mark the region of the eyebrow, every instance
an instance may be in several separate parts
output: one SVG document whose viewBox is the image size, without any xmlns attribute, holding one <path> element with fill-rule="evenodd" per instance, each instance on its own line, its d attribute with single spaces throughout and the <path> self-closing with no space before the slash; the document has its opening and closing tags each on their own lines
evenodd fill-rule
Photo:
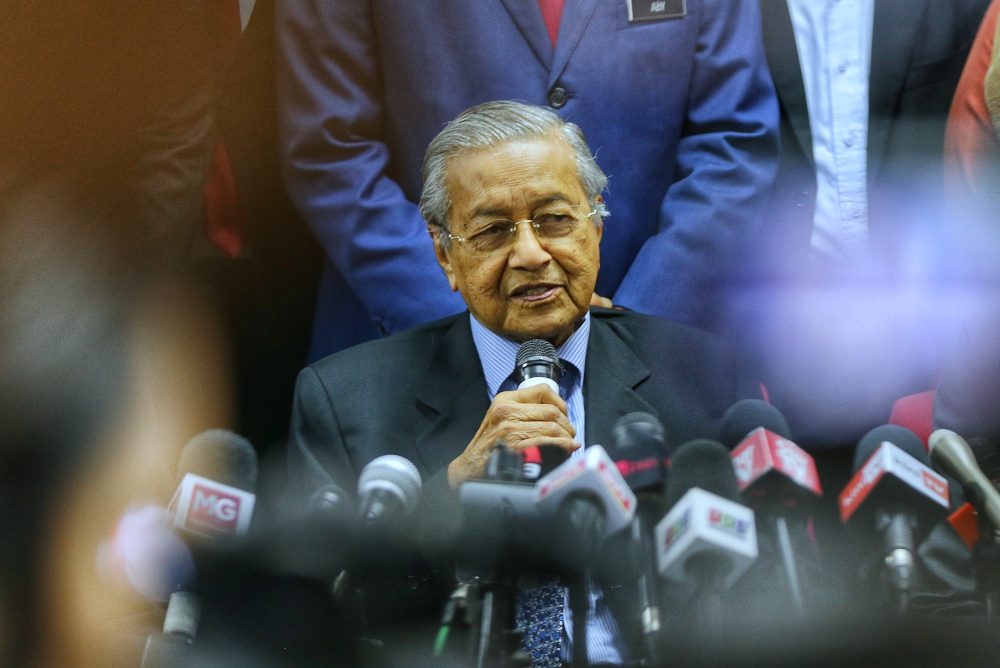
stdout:
<svg viewBox="0 0 1000 668">
<path fill-rule="evenodd" d="M 511 210 L 507 207 L 481 207 L 475 209 L 470 216 L 470 220 L 475 220 L 487 217 L 509 217 Z M 569 203 L 570 199 L 568 195 L 558 192 L 544 197 L 532 203 L 532 211 L 536 210 L 554 202 L 564 202 Z"/>
</svg>

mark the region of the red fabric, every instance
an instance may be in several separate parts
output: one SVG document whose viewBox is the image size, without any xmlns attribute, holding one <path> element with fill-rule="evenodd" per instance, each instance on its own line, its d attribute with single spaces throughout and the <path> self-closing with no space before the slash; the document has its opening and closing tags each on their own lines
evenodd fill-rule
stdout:
<svg viewBox="0 0 1000 668">
<path fill-rule="evenodd" d="M 555 46 L 557 41 L 560 21 L 564 6 L 564 0 L 538 0 L 544 21 L 553 47 Z"/>
<path fill-rule="evenodd" d="M 897 400 L 894 404 L 889 419 L 889 423 L 908 428 L 920 437 L 926 447 L 930 435 L 933 430 L 933 402 L 935 391 L 931 391 L 910 395 Z"/>
<path fill-rule="evenodd" d="M 951 107 L 945 135 L 945 153 L 946 179 L 950 192 L 960 198 L 969 195 L 982 194 L 984 185 L 993 190 L 996 186 L 992 181 L 990 166 L 994 168 L 1000 159 L 1000 143 L 995 132 L 985 100 L 984 81 L 990 63 L 1000 4 L 1000 0 L 994 0 L 987 10 L 960 78 Z"/>
<path fill-rule="evenodd" d="M 211 162 L 208 181 L 205 193 L 205 202 L 207 234 L 214 243 L 229 256 L 233 258 L 238 256 L 243 245 L 240 229 L 240 213 L 235 181 L 230 160 L 223 141 L 216 142 Z"/>
<path fill-rule="evenodd" d="M 235 180 L 230 158 L 221 136 L 217 141 L 212 156 L 205 193 L 206 233 L 213 242 L 230 257 L 237 258 L 243 245 L 240 227 L 240 212 Z M 239 0 L 206 0 L 205 6 L 213 39 L 216 76 L 220 76 L 231 63 L 236 54 L 241 31 Z"/>
</svg>

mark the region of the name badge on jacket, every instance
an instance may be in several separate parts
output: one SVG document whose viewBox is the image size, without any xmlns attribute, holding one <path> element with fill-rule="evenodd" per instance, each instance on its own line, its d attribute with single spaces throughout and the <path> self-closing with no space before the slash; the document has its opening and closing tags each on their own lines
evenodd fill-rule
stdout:
<svg viewBox="0 0 1000 668">
<path fill-rule="evenodd" d="M 679 18 L 686 16 L 686 0 L 626 0 L 628 11 L 628 19 L 630 23 L 645 21 L 661 20 Z"/>
</svg>

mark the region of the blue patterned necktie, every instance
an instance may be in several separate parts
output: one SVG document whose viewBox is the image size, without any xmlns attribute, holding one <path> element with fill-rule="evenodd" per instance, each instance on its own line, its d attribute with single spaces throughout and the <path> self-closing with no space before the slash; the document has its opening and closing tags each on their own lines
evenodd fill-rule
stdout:
<svg viewBox="0 0 1000 668">
<path fill-rule="evenodd" d="M 554 579 L 546 582 L 537 587 L 523 589 L 519 592 L 515 608 L 515 622 L 522 632 L 521 640 L 524 647 L 531 657 L 533 668 L 558 668 L 562 665 L 561 658 L 563 627 L 564 597 L 563 587 Z"/>
<path fill-rule="evenodd" d="M 560 585 L 556 579 L 552 578 L 535 587 L 521 589 L 518 594 L 515 607 L 515 622 L 522 632 L 522 644 L 531 657 L 533 668 L 560 668 L 562 664 L 562 643 L 564 623 L 564 587 Z M 567 400 L 578 372 L 572 364 L 562 359 L 564 371 L 560 383 L 560 395 Z M 499 391 L 513 390 L 517 387 L 515 378 L 513 374 L 500 386 Z"/>
</svg>

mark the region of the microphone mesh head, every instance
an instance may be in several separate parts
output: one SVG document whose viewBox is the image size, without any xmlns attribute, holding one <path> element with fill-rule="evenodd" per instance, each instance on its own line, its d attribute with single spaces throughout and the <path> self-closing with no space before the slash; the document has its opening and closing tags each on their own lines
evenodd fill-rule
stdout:
<svg viewBox="0 0 1000 668">
<path fill-rule="evenodd" d="M 383 455 L 371 461 L 363 468 L 358 481 L 358 496 L 364 496 L 369 490 L 380 489 L 386 489 L 394 493 L 402 493 L 402 501 L 406 512 L 412 510 L 418 499 L 422 486 L 421 476 L 414 464 L 405 458 L 397 455 Z"/>
<path fill-rule="evenodd" d="M 926 449 L 921 439 L 912 431 L 899 425 L 888 424 L 875 427 L 861 438 L 856 449 L 853 464 L 853 469 L 856 473 L 886 440 L 915 458 L 924 465 L 930 467 L 931 463 Z"/>
<path fill-rule="evenodd" d="M 716 441 L 705 439 L 697 439 L 683 444 L 674 451 L 668 476 L 666 505 L 669 509 L 685 494 L 692 488 L 697 487 L 727 499 L 739 502 L 740 498 L 735 472 L 731 462 L 729 449 Z"/>
<path fill-rule="evenodd" d="M 182 453 L 178 467 L 178 478 L 182 478 L 188 472 L 255 494 L 258 473 L 258 458 L 255 450 L 247 439 L 229 430 L 223 429 L 210 429 L 197 434 L 186 445 Z"/>
<path fill-rule="evenodd" d="M 540 357 L 551 360 L 553 364 L 560 366 L 559 358 L 554 346 L 550 342 L 540 339 L 532 339 L 522 344 L 516 354 L 515 360 L 515 364 L 518 368 L 525 362 L 531 358 Z"/>
<path fill-rule="evenodd" d="M 631 412 L 620 417 L 613 426 L 612 437 L 616 448 L 629 448 L 638 443 L 647 444 L 656 444 L 660 450 L 665 447 L 665 431 L 662 423 L 655 415 L 645 412 Z"/>
<path fill-rule="evenodd" d="M 736 403 L 727 410 L 722 419 L 720 438 L 721 443 L 730 448 L 734 448 L 752 431 L 760 427 L 764 428 L 787 439 L 791 440 L 791 433 L 787 421 L 778 409 L 762 400 L 756 399 L 744 399 Z"/>
</svg>

